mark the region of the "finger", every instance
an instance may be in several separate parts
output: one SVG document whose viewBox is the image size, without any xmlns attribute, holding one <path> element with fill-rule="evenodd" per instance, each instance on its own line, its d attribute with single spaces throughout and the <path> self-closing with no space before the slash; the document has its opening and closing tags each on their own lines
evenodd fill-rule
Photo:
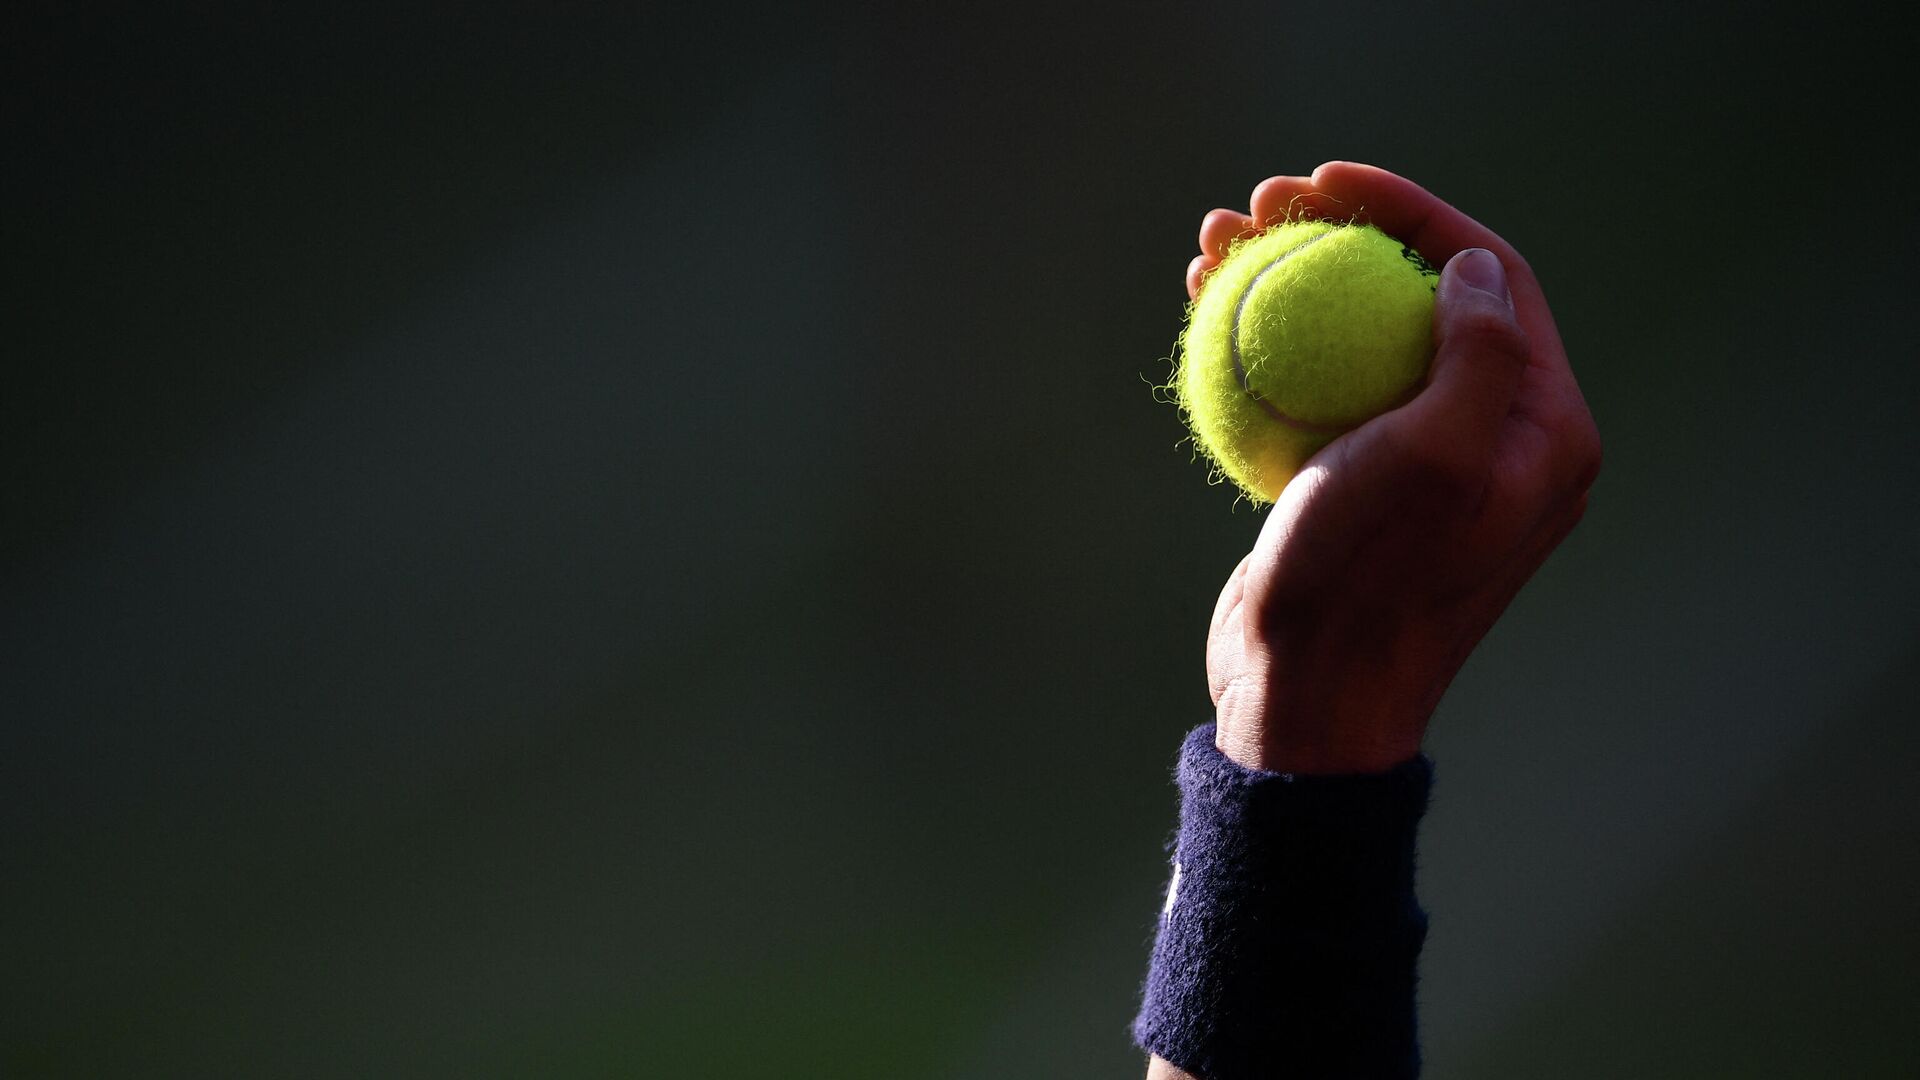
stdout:
<svg viewBox="0 0 1920 1080">
<path fill-rule="evenodd" d="M 1195 257 L 1189 262 L 1186 273 L 1186 287 L 1190 299 L 1197 299 L 1207 273 L 1217 266 L 1219 260 L 1203 255 Z"/>
<path fill-rule="evenodd" d="M 1564 352 L 1542 289 L 1529 265 L 1511 245 L 1493 231 L 1411 181 L 1374 166 L 1340 161 L 1324 163 L 1310 177 L 1317 188 L 1355 207 L 1381 229 L 1407 243 L 1438 266 L 1469 247 L 1481 247 L 1493 251 L 1507 269 L 1520 323 L 1532 339 L 1542 361 L 1565 368 Z"/>
<path fill-rule="evenodd" d="M 1258 231 L 1248 215 L 1226 209 L 1214 209 L 1204 216 L 1199 235 L 1199 246 L 1202 253 L 1217 260 L 1225 258 L 1230 242 L 1239 237 L 1256 235 Z"/>
<path fill-rule="evenodd" d="M 1425 388 L 1410 404 L 1384 418 L 1390 440 L 1442 479 L 1454 480 L 1476 497 L 1484 485 L 1502 431 L 1515 398 L 1530 350 L 1526 336 L 1517 321 L 1500 259 L 1484 248 L 1470 248 L 1451 259 L 1443 270 L 1436 297 L 1434 322 L 1435 352 Z"/>
<path fill-rule="evenodd" d="M 1307 218 L 1334 218 L 1347 216 L 1341 201 L 1315 189 L 1309 178 L 1297 176 L 1273 176 L 1254 187 L 1250 203 L 1252 218 L 1262 229 L 1283 221 Z"/>
<path fill-rule="evenodd" d="M 1312 173 L 1312 182 L 1326 193 L 1356 207 L 1372 224 L 1412 245 L 1431 261 L 1441 264 L 1468 247 L 1483 247 L 1495 251 L 1509 267 L 1522 264 L 1517 252 L 1498 235 L 1413 182 L 1377 167 L 1351 162 L 1336 161 L 1323 164 Z"/>
</svg>

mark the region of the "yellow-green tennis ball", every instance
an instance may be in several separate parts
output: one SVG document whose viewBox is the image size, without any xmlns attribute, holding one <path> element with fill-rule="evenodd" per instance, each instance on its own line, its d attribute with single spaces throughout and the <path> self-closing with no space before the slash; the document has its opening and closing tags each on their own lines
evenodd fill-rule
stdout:
<svg viewBox="0 0 1920 1080">
<path fill-rule="evenodd" d="M 1417 252 L 1372 226 L 1294 220 L 1233 245 L 1189 309 L 1171 389 L 1206 457 L 1257 504 L 1273 502 L 1309 457 L 1340 434 L 1409 400 L 1422 383 L 1431 357 L 1432 313 L 1438 274 Z"/>
</svg>

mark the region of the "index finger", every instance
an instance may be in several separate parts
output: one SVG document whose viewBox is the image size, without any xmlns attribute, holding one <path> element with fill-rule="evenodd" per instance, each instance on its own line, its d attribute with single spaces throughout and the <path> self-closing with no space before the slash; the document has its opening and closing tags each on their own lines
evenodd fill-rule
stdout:
<svg viewBox="0 0 1920 1080">
<path fill-rule="evenodd" d="M 1443 265 L 1461 251 L 1476 246 L 1495 252 L 1506 270 L 1519 321 L 1535 347 L 1536 359 L 1560 371 L 1568 371 L 1565 353 L 1543 291 L 1529 265 L 1513 246 L 1483 225 L 1411 181 L 1380 168 L 1353 162 L 1335 161 L 1321 165 L 1311 176 L 1317 188 L 1353 207 L 1382 230 L 1411 245 L 1434 265 Z"/>
</svg>

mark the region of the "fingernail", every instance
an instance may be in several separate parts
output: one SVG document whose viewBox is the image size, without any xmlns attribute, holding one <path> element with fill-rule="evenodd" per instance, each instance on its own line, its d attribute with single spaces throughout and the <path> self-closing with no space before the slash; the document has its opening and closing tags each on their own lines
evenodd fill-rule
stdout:
<svg viewBox="0 0 1920 1080">
<path fill-rule="evenodd" d="M 1499 298 L 1503 304 L 1511 304 L 1507 281 L 1503 266 L 1495 255 L 1484 249 L 1475 248 L 1467 250 L 1460 255 L 1455 266 L 1455 273 L 1466 285 Z"/>
</svg>

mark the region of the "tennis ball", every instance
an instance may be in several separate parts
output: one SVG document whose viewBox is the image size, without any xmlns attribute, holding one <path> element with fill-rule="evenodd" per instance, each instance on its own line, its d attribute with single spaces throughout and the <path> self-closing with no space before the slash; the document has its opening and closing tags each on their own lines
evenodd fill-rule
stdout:
<svg viewBox="0 0 1920 1080">
<path fill-rule="evenodd" d="M 1438 273 L 1418 253 L 1373 226 L 1302 220 L 1282 223 L 1233 245 L 1189 307 L 1170 389 L 1206 458 L 1257 505 L 1273 502 L 1308 458 L 1340 434 L 1411 399 L 1424 378 L 1431 355 L 1431 323 Z"/>
</svg>

